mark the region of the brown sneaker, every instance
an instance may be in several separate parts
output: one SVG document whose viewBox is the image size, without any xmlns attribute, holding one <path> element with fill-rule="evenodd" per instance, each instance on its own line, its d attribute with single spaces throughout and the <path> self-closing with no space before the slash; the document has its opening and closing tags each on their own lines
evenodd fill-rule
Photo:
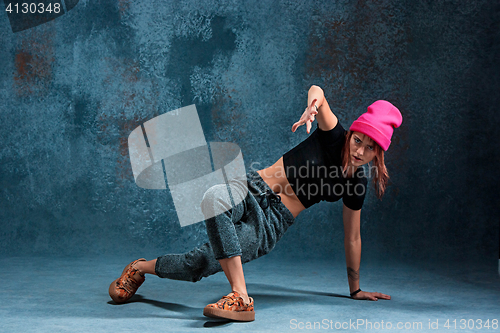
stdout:
<svg viewBox="0 0 500 333">
<path fill-rule="evenodd" d="M 254 303 L 253 299 L 250 296 L 249 299 L 250 303 L 246 304 L 241 296 L 236 292 L 232 292 L 226 296 L 223 296 L 218 302 L 207 305 L 204 309 L 203 314 L 208 317 L 217 318 L 222 318 L 229 319 L 237 321 L 251 321 L 255 320 Z"/>
<path fill-rule="evenodd" d="M 125 267 L 120 278 L 119 278 L 112 282 L 109 288 L 109 294 L 112 299 L 118 304 L 123 303 L 130 299 L 136 292 L 145 280 L 145 276 L 138 269 L 133 266 L 139 261 L 146 261 L 146 259 L 142 258 L 134 261 Z"/>
</svg>

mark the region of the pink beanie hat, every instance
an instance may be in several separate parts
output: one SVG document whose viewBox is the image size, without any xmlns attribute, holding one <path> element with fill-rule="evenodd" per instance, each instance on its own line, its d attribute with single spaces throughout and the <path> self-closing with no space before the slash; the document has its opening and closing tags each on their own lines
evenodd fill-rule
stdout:
<svg viewBox="0 0 500 333">
<path fill-rule="evenodd" d="M 390 144 L 394 128 L 396 128 L 400 126 L 402 122 L 402 116 L 399 110 L 393 105 L 390 102 L 382 100 L 378 100 L 368 107 L 368 111 L 360 116 L 350 127 L 350 131 L 355 131 L 360 132 L 370 137 L 381 146 L 384 151 L 387 151 Z"/>
</svg>

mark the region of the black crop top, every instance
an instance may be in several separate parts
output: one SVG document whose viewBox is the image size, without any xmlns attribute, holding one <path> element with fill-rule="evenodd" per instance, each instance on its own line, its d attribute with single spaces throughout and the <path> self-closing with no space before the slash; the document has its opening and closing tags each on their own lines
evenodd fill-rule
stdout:
<svg viewBox="0 0 500 333">
<path fill-rule="evenodd" d="M 342 161 L 341 152 L 346 139 L 346 131 L 339 122 L 331 131 L 323 131 L 319 127 L 306 139 L 298 145 L 283 155 L 283 162 L 286 176 L 294 192 L 303 205 L 307 208 L 323 200 L 330 202 L 338 201 L 342 197 L 344 205 L 353 210 L 358 210 L 362 208 L 367 188 L 367 180 L 363 168 L 359 167 L 352 178 L 344 178 L 342 172 Z"/>
</svg>

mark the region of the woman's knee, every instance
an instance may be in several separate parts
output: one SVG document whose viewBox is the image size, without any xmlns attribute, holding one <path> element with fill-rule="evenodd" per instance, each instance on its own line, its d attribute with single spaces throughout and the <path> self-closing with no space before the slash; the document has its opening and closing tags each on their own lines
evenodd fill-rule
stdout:
<svg viewBox="0 0 500 333">
<path fill-rule="evenodd" d="M 210 218 L 216 216 L 229 210 L 232 208 L 231 202 L 226 185 L 227 184 L 219 184 L 211 187 L 205 192 L 201 202 L 201 209 L 206 218 Z"/>
</svg>

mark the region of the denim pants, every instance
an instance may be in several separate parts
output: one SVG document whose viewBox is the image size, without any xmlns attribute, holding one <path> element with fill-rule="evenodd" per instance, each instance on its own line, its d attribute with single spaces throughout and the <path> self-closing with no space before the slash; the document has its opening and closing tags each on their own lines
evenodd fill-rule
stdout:
<svg viewBox="0 0 500 333">
<path fill-rule="evenodd" d="M 201 207 L 205 217 L 214 215 L 213 212 L 227 211 L 205 220 L 209 242 L 184 254 L 169 254 L 158 257 L 155 268 L 155 272 L 159 277 L 194 282 L 223 270 L 217 260 L 236 256 L 240 256 L 243 264 L 270 252 L 288 228 L 295 221 L 292 214 L 281 201 L 279 196 L 267 185 L 256 171 L 247 172 L 246 178 L 234 179 L 227 184 L 216 185 L 207 190 L 203 198 Z M 228 194 L 227 187 L 229 187 L 232 198 Z M 232 203 L 239 202 L 236 206 Z M 226 208 L 221 210 L 221 205 Z"/>
</svg>

